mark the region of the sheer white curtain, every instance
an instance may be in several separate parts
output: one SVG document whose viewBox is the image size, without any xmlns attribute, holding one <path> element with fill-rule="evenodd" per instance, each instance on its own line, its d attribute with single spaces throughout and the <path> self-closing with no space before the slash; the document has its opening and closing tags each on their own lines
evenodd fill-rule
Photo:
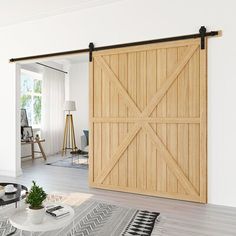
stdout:
<svg viewBox="0 0 236 236">
<path fill-rule="evenodd" d="M 62 147 L 64 127 L 64 113 L 63 109 L 65 98 L 65 78 L 64 73 L 58 72 L 51 69 L 45 68 L 43 75 L 42 90 L 42 113 L 41 134 L 42 138 L 45 138 L 45 151 L 47 155 L 52 155 L 58 153 Z"/>
</svg>

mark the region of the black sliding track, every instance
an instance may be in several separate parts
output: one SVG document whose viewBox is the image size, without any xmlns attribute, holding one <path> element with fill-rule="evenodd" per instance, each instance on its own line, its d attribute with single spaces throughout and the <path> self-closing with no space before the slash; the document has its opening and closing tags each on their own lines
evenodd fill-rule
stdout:
<svg viewBox="0 0 236 236">
<path fill-rule="evenodd" d="M 205 26 L 201 26 L 200 30 L 199 28 L 199 33 L 172 37 L 157 39 L 150 40 L 144 41 L 134 42 L 122 44 L 111 45 L 107 46 L 95 47 L 93 43 L 92 42 L 89 44 L 89 48 L 71 51 L 59 52 L 55 53 L 38 55 L 25 57 L 18 58 L 14 58 L 10 59 L 10 62 L 15 62 L 27 60 L 41 59 L 43 58 L 61 56 L 66 55 L 70 55 L 84 53 L 89 53 L 89 60 L 92 61 L 92 52 L 95 51 L 112 49 L 116 48 L 120 48 L 150 44 L 166 42 L 182 40 L 198 38 L 202 39 L 201 40 L 201 49 L 205 49 L 205 42 L 204 38 L 207 37 L 219 36 L 219 31 L 213 31 L 207 32 Z"/>
</svg>

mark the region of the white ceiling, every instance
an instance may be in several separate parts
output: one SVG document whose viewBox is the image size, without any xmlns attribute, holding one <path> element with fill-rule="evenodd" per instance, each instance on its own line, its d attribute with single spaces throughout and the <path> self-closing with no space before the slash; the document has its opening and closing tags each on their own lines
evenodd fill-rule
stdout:
<svg viewBox="0 0 236 236">
<path fill-rule="evenodd" d="M 10 25 L 17 24 L 23 22 L 42 18 L 46 17 L 65 13 L 79 10 L 87 8 L 94 7 L 111 3 L 116 2 L 122 0 L 0 0 L 0 27 L 5 27 Z"/>
<path fill-rule="evenodd" d="M 82 63 L 89 63 L 89 54 L 87 53 L 83 53 L 85 54 L 81 54 L 72 56 L 73 55 L 63 58 L 47 61 L 47 60 L 40 61 L 40 59 L 38 62 L 42 63 L 49 66 L 67 71 L 73 64 Z M 21 65 L 22 68 L 28 70 L 40 73 L 43 72 L 43 67 L 42 66 L 35 63 L 26 63 Z"/>
<path fill-rule="evenodd" d="M 60 64 L 64 66 L 70 65 L 78 63 L 89 62 L 89 54 L 87 53 L 83 53 L 85 54 L 81 54 L 76 56 L 67 56 L 66 58 L 60 59 L 56 59 L 52 61 L 59 64 Z"/>
</svg>

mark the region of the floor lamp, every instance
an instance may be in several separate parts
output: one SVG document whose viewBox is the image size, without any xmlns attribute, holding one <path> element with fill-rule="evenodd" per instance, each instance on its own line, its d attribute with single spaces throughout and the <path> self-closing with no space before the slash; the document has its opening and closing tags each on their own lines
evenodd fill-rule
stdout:
<svg viewBox="0 0 236 236">
<path fill-rule="evenodd" d="M 73 151 L 75 151 L 77 150 L 75 138 L 74 126 L 73 121 L 73 117 L 71 113 L 71 111 L 76 111 L 76 108 L 75 101 L 65 101 L 64 107 L 64 111 L 68 112 L 68 115 L 67 113 L 66 117 L 64 132 L 64 137 L 63 144 L 62 153 L 66 153 L 66 150 L 69 149 Z"/>
</svg>

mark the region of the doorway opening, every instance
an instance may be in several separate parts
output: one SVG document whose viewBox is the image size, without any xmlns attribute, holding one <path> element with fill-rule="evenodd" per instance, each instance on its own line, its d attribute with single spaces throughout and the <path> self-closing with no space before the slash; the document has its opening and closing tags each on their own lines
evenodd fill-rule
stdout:
<svg viewBox="0 0 236 236">
<path fill-rule="evenodd" d="M 48 166 L 61 167 L 88 170 L 88 148 L 89 118 L 88 109 L 89 111 L 89 56 L 86 52 L 85 54 L 78 54 L 71 56 L 49 58 L 38 61 L 32 61 L 18 64 L 18 74 L 19 84 L 17 93 L 18 95 L 18 110 L 21 115 L 19 124 L 20 134 L 20 164 L 24 172 L 25 167 L 32 163 Z M 73 118 L 73 124 L 67 120 L 68 116 Z"/>
</svg>

